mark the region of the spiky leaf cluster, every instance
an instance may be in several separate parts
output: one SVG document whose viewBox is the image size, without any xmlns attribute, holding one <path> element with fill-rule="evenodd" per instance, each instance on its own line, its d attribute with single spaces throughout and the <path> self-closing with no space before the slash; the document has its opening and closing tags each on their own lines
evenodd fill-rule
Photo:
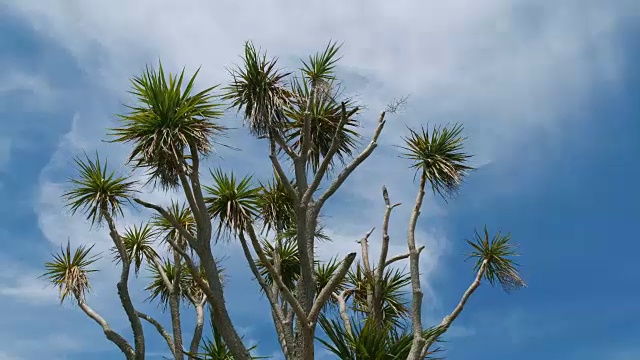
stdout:
<svg viewBox="0 0 640 360">
<path fill-rule="evenodd" d="M 463 143 L 465 138 L 461 136 L 463 128 L 460 124 L 451 126 L 439 127 L 437 126 L 430 130 L 423 127 L 419 130 L 409 129 L 409 135 L 403 139 L 406 145 L 402 146 L 403 152 L 402 156 L 412 161 L 412 166 L 420 176 L 425 176 L 433 191 L 444 198 L 456 194 L 458 189 L 467 173 L 474 168 L 466 164 L 471 156 L 463 151 Z"/>
<path fill-rule="evenodd" d="M 98 155 L 92 160 L 85 153 L 85 159 L 75 158 L 74 160 L 79 173 L 77 178 L 69 179 L 74 187 L 63 195 L 72 214 L 80 211 L 86 214 L 92 225 L 101 223 L 105 215 L 108 214 L 113 217 L 123 214 L 122 206 L 125 201 L 129 201 L 130 197 L 135 191 L 134 187 L 135 181 L 128 181 L 124 176 L 118 176 L 113 172 L 107 171 L 107 161 L 102 164 Z"/>
<path fill-rule="evenodd" d="M 61 303 L 67 298 L 70 294 L 79 300 L 83 300 L 86 293 L 91 289 L 88 277 L 88 273 L 98 271 L 89 267 L 98 260 L 98 257 L 90 254 L 93 246 L 88 247 L 83 245 L 72 250 L 69 242 L 67 242 L 66 248 L 61 248 L 59 252 L 53 254 L 53 260 L 45 263 L 45 273 L 41 276 L 47 280 L 58 289 Z"/>
<path fill-rule="evenodd" d="M 511 234 L 503 235 L 499 232 L 491 238 L 486 227 L 481 235 L 476 230 L 474 240 L 466 240 L 473 250 L 467 257 L 475 260 L 474 270 L 479 271 L 481 267 L 485 264 L 484 278 L 492 285 L 498 284 L 507 292 L 527 286 L 526 285 L 517 268 L 520 265 L 513 260 L 518 254 L 514 245 L 510 243 Z"/>
<path fill-rule="evenodd" d="M 121 126 L 112 130 L 111 134 L 116 142 L 133 143 L 133 149 L 128 159 L 138 168 L 146 168 L 150 175 L 150 180 L 164 188 L 172 188 L 178 185 L 181 172 L 187 172 L 189 168 L 186 159 L 190 156 L 207 155 L 212 149 L 211 142 L 213 137 L 222 134 L 226 128 L 213 121 L 223 114 L 219 109 L 221 105 L 214 101 L 213 91 L 216 87 L 210 87 L 199 92 L 195 92 L 195 81 L 199 70 L 189 79 L 185 80 L 184 69 L 179 75 L 165 74 L 161 63 L 158 70 L 147 67 L 141 76 L 132 77 L 132 92 L 138 103 L 127 107 L 130 111 L 120 117 Z M 190 149 L 189 155 L 185 155 L 186 149 Z"/>
<path fill-rule="evenodd" d="M 260 188 L 252 186 L 251 181 L 251 177 L 236 178 L 233 173 L 224 173 L 222 170 L 218 169 L 211 173 L 213 181 L 213 186 L 203 186 L 208 196 L 204 199 L 208 206 L 207 210 L 210 216 L 218 221 L 218 234 L 225 230 L 236 232 L 243 231 L 246 225 L 254 220 L 257 216 L 259 212 L 259 202 Z"/>
</svg>

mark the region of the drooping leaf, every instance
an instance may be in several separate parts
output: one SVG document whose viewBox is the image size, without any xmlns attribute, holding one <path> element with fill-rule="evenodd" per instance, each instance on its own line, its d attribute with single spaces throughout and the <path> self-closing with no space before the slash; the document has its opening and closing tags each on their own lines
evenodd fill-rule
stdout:
<svg viewBox="0 0 640 360">
<path fill-rule="evenodd" d="M 132 88 L 131 92 L 137 100 L 137 105 L 127 106 L 129 113 L 120 116 L 121 126 L 112 130 L 111 135 L 115 137 L 116 142 L 133 143 L 133 149 L 128 159 L 137 167 L 147 169 L 151 182 L 158 184 L 163 188 L 173 188 L 179 184 L 180 172 L 188 172 L 190 168 L 186 161 L 190 156 L 199 155 L 205 156 L 212 151 L 212 137 L 223 134 L 226 128 L 213 121 L 222 115 L 220 109 L 221 105 L 214 101 L 213 91 L 216 87 L 210 87 L 199 92 L 195 92 L 195 82 L 199 69 L 185 84 L 184 69 L 179 75 L 165 74 L 161 63 L 158 70 L 147 67 L 142 75 L 131 78 Z M 196 154 L 184 155 L 191 145 Z"/>
</svg>

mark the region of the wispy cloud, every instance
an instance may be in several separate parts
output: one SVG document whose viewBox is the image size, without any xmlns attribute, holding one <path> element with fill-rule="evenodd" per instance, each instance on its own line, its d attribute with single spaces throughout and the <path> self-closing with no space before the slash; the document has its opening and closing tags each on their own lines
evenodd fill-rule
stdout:
<svg viewBox="0 0 640 360">
<path fill-rule="evenodd" d="M 396 147 L 407 125 L 462 121 L 468 130 L 470 151 L 477 153 L 476 163 L 498 162 L 508 167 L 518 152 L 544 153 L 546 143 L 530 139 L 543 134 L 546 141 L 564 136 L 567 129 L 577 124 L 567 114 L 574 112 L 588 100 L 594 84 L 614 84 L 625 75 L 618 42 L 610 41 L 623 17 L 640 12 L 632 1 L 604 2 L 594 0 L 553 2 L 492 0 L 480 3 L 471 1 L 328 1 L 309 3 L 282 1 L 218 1 L 192 0 L 183 2 L 114 0 L 109 2 L 8 0 L 8 11 L 31 25 L 42 36 L 71 54 L 89 80 L 89 87 L 78 92 L 77 103 L 65 120 L 70 126 L 41 173 L 35 209 L 43 236 L 54 246 L 70 240 L 72 244 L 97 243 L 96 250 L 106 252 L 111 245 L 107 233 L 100 229 L 91 230 L 81 216 L 70 216 L 61 200 L 74 156 L 100 151 L 118 171 L 128 172 L 123 165 L 128 147 L 104 143 L 105 129 L 113 125 L 113 114 L 125 109 L 103 105 L 131 101 L 125 98 L 129 77 L 160 58 L 168 69 L 176 70 L 186 66 L 188 73 L 203 65 L 198 86 L 228 82 L 227 68 L 238 62 L 243 42 L 249 39 L 281 59 L 283 65 L 299 66 L 295 60 L 323 47 L 330 38 L 345 42 L 340 70 L 348 91 L 368 106 L 362 118 L 365 137 L 369 136 L 377 114 L 392 99 L 411 93 L 410 103 L 403 113 L 390 117 L 378 150 L 329 205 L 325 222 L 334 242 L 320 245 L 320 256 L 326 257 L 358 250 L 357 239 L 373 226 L 379 227 L 383 210 L 380 187 L 388 184 L 392 200 L 404 203 L 392 216 L 392 253 L 405 252 L 404 237 L 415 189 L 411 172 L 397 156 Z M 263 177 L 271 175 L 264 145 L 237 128 L 223 141 L 244 147 L 241 152 L 220 148 L 219 157 L 210 158 L 208 164 Z M 418 237 L 426 246 L 422 263 L 428 293 L 430 277 L 436 276 L 442 260 L 449 252 L 449 242 L 439 225 L 446 220 L 446 208 L 429 197 Z M 0 95 L 10 91 L 34 92 L 34 96 L 49 98 L 57 91 L 37 76 L 18 74 L 1 77 Z M 246 283 L 251 278 L 236 247 L 221 248 L 235 274 L 228 291 L 229 298 L 246 298 Z M 42 294 L 36 291 L 38 284 L 26 281 L 4 282 L 0 294 L 37 301 Z M 96 276 L 96 307 L 109 312 L 114 274 L 107 271 Z M 230 303 L 234 316 L 268 314 L 264 301 L 254 300 L 251 306 Z M 9 162 L 9 149 L 21 139 L 0 139 L 0 169 Z M 150 214 L 132 209 L 122 225 L 144 221 Z M 172 195 L 154 192 L 144 197 L 165 204 Z M 240 127 L 230 112 L 222 121 Z M 375 256 L 380 236 L 373 236 L 371 247 Z M 510 181 L 507 177 L 495 179 L 496 183 Z"/>
</svg>

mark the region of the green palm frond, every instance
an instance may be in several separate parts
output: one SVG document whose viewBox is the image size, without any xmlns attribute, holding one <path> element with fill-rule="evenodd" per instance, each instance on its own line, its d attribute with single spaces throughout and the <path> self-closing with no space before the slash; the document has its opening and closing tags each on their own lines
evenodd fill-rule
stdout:
<svg viewBox="0 0 640 360">
<path fill-rule="evenodd" d="M 232 360 L 234 359 L 229 348 L 225 343 L 219 331 L 212 321 L 214 315 L 211 315 L 211 319 L 210 323 L 212 331 L 212 338 L 205 338 L 200 348 L 200 352 L 196 354 L 184 353 L 187 355 L 196 360 Z M 270 358 L 265 356 L 260 357 L 258 356 L 251 356 L 251 359 L 265 359 Z M 247 349 L 250 353 L 256 349 L 257 345 L 254 345 Z M 212 314 L 211 310 L 209 314 Z"/>
<path fill-rule="evenodd" d="M 466 240 L 473 250 L 467 257 L 477 259 L 473 270 L 477 272 L 481 267 L 486 261 L 484 277 L 491 285 L 499 284 L 505 291 L 509 292 L 526 286 L 517 268 L 519 264 L 515 262 L 512 258 L 520 255 L 515 250 L 516 246 L 510 243 L 510 234 L 503 235 L 499 232 L 490 239 L 489 233 L 485 225 L 484 232 L 481 234 L 475 231 L 475 237 L 474 241 Z"/>
<path fill-rule="evenodd" d="M 409 274 L 399 269 L 391 268 L 386 268 L 382 277 L 382 310 L 383 322 L 398 326 L 404 321 L 410 312 L 407 303 L 407 287 L 411 281 Z M 367 298 L 367 289 L 374 286 L 374 280 L 373 276 L 367 275 L 360 263 L 357 263 L 355 269 L 347 274 L 346 280 L 351 288 L 354 290 L 352 294 L 354 310 L 367 314 L 372 312 L 368 305 Z"/>
<path fill-rule="evenodd" d="M 334 257 L 325 262 L 317 261 L 315 272 L 317 284 L 317 292 L 319 293 L 328 283 L 331 278 L 337 271 L 341 263 L 337 258 Z M 347 287 L 346 279 L 343 279 L 343 281 L 337 285 L 334 291 L 339 293 Z M 331 304 L 335 303 L 335 299 L 331 296 L 329 300 Z"/>
<path fill-rule="evenodd" d="M 261 184 L 261 190 L 259 200 L 259 210 L 260 216 L 265 226 L 265 233 L 273 229 L 277 231 L 292 227 L 295 222 L 295 205 L 293 200 L 286 188 L 278 176 L 275 176 L 274 179 L 266 184 Z M 295 188 L 294 184 L 291 185 Z"/>
<path fill-rule="evenodd" d="M 161 275 L 161 271 L 164 272 L 170 283 L 175 283 L 177 273 L 175 264 L 168 259 L 164 259 L 161 264 L 161 269 L 158 269 L 155 264 L 149 264 L 150 280 L 150 284 L 144 289 L 150 293 L 146 301 L 157 301 L 162 310 L 166 310 L 167 306 L 168 306 L 171 292 L 163 280 Z M 188 289 L 190 285 L 190 281 L 188 271 L 179 271 L 180 276 L 179 280 L 181 289 Z"/>
<path fill-rule="evenodd" d="M 166 74 L 160 62 L 158 71 L 147 67 L 141 76 L 136 76 L 131 80 L 132 88 L 131 92 L 136 98 L 138 105 L 128 106 L 129 114 L 120 115 L 121 127 L 113 129 L 111 135 L 115 137 L 115 141 L 135 144 L 128 160 L 139 167 L 148 169 L 150 180 L 164 188 L 172 188 L 178 185 L 180 171 L 189 171 L 185 159 L 185 150 L 192 145 L 199 154 L 205 156 L 212 151 L 211 138 L 224 132 L 226 128 L 212 121 L 222 116 L 221 105 L 214 101 L 213 86 L 196 93 L 194 89 L 194 84 L 199 70 L 185 83 L 184 70 L 178 75 Z"/>
<path fill-rule="evenodd" d="M 348 98 L 340 100 L 338 91 L 333 82 L 325 82 L 322 86 L 322 91 L 315 91 L 312 96 L 310 85 L 307 81 L 294 79 L 292 86 L 293 97 L 289 105 L 285 109 L 285 113 L 291 121 L 287 128 L 286 139 L 294 150 L 298 150 L 303 142 L 304 128 L 308 99 L 313 96 L 310 109 L 311 129 L 309 165 L 315 171 L 329 151 L 339 123 L 344 115 L 346 122 L 338 136 L 338 148 L 334 159 L 344 162 L 346 158 L 352 156 L 358 141 L 359 135 L 356 129 L 359 124 L 354 118 L 359 112 L 360 108 L 356 105 L 354 100 Z"/>
<path fill-rule="evenodd" d="M 303 61 L 303 66 L 301 70 L 307 79 L 312 83 L 317 83 L 321 81 L 335 81 L 334 72 L 336 64 L 340 59 L 337 55 L 342 45 L 338 45 L 336 42 L 330 41 L 325 49 L 322 53 L 317 53 L 309 57 L 307 62 Z"/>
<path fill-rule="evenodd" d="M 444 198 L 454 195 L 457 191 L 467 173 L 474 169 L 466 164 L 472 156 L 463 152 L 463 143 L 465 138 L 461 136 L 463 128 L 459 123 L 453 126 L 435 127 L 430 131 L 423 128 L 418 131 L 409 129 L 410 135 L 404 138 L 405 146 L 401 147 L 404 151 L 403 156 L 414 163 L 410 166 L 422 174 L 431 185 L 433 192 L 438 194 Z"/>
<path fill-rule="evenodd" d="M 388 324 L 382 327 L 376 326 L 370 321 L 366 320 L 362 322 L 351 320 L 351 331 L 347 331 L 340 321 L 322 316 L 319 321 L 322 329 L 328 339 L 317 338 L 325 348 L 341 360 L 403 360 L 408 357 L 412 343 L 412 337 L 411 333 Z M 428 328 L 422 334 L 429 339 L 437 330 L 433 328 Z M 432 351 L 427 355 L 426 359 L 433 359 L 432 354 L 436 351 Z"/>
<path fill-rule="evenodd" d="M 196 300 L 201 299 L 204 295 L 204 291 L 197 282 L 193 273 L 190 268 L 184 267 L 183 271 L 185 278 L 183 282 L 180 287 L 186 297 L 189 298 L 189 297 Z M 205 271 L 203 266 L 199 265 L 197 268 L 197 276 L 201 278 L 205 283 L 208 283 Z M 223 268 L 219 266 L 220 275 L 220 279 L 223 280 Z"/>
<path fill-rule="evenodd" d="M 251 186 L 251 177 L 248 176 L 243 178 L 237 179 L 233 173 L 228 174 L 219 169 L 211 173 L 213 180 L 213 187 L 203 186 L 209 196 L 205 198 L 208 208 L 209 215 L 219 221 L 218 234 L 223 230 L 236 231 L 242 231 L 247 224 L 253 221 L 257 216 L 259 212 L 259 204 L 260 188 Z"/>
<path fill-rule="evenodd" d="M 134 265 L 135 274 L 138 275 L 140 268 L 143 263 L 149 262 L 154 258 L 158 258 L 159 256 L 153 246 L 157 233 L 148 223 L 138 226 L 134 225 L 133 227 L 127 228 L 121 238 L 123 242 L 126 253 L 130 263 Z M 118 252 L 117 248 L 113 247 L 112 250 L 115 256 L 116 261 L 118 262 L 122 260 Z"/>
<path fill-rule="evenodd" d="M 63 195 L 72 214 L 80 211 L 86 214 L 92 225 L 99 224 L 102 222 L 105 211 L 113 217 L 119 215 L 123 215 L 122 206 L 125 201 L 129 201 L 131 195 L 136 191 L 134 189 L 135 181 L 126 181 L 127 178 L 120 176 L 116 176 L 115 172 L 108 172 L 106 160 L 103 165 L 97 153 L 94 161 L 85 154 L 85 159 L 74 158 L 79 174 L 78 178 L 70 179 L 70 181 L 74 187 Z"/>
<path fill-rule="evenodd" d="M 246 42 L 242 66 L 238 66 L 230 71 L 233 81 L 226 89 L 223 99 L 231 101 L 231 107 L 236 108 L 238 112 L 244 110 L 243 116 L 252 134 L 261 137 L 267 135 L 269 131 L 274 130 L 279 131 L 286 120 L 282 112 L 282 107 L 289 101 L 290 93 L 285 87 L 284 82 L 289 73 L 285 73 L 276 68 L 277 58 L 267 60 L 266 55 L 257 50 L 251 42 Z"/>
<path fill-rule="evenodd" d="M 52 254 L 53 260 L 45 263 L 45 272 L 40 276 L 45 278 L 58 289 L 61 302 L 70 294 L 79 300 L 84 299 L 85 294 L 90 291 L 90 284 L 87 274 L 98 271 L 89 267 L 98 260 L 98 256 L 89 254 L 94 246 L 88 247 L 84 245 L 77 247 L 73 252 L 68 241 L 65 249 L 61 247 L 58 253 Z"/>
<path fill-rule="evenodd" d="M 284 240 L 291 240 L 295 241 L 297 237 L 297 225 L 294 221 L 290 226 L 286 228 L 279 234 L 278 238 Z M 330 237 L 325 231 L 323 225 L 317 225 L 314 236 L 315 241 L 331 241 Z"/>
<path fill-rule="evenodd" d="M 275 244 L 266 240 L 262 240 L 262 249 L 270 263 L 275 266 L 275 258 L 278 254 L 280 261 L 280 273 L 285 286 L 290 289 L 294 289 L 296 282 L 300 275 L 300 266 L 298 250 L 296 241 L 287 240 L 276 242 Z M 270 286 L 273 282 L 273 279 L 263 262 L 258 259 L 256 261 L 256 266 L 265 280 Z"/>
<path fill-rule="evenodd" d="M 187 242 L 171 222 L 161 215 L 155 214 L 152 221 L 152 225 L 156 228 L 163 237 L 163 239 L 167 244 L 170 250 L 173 251 L 172 246 L 165 240 L 170 239 L 174 240 L 177 244 L 183 248 L 187 248 Z M 180 225 L 189 233 L 194 236 L 196 235 L 196 224 L 191 209 L 184 203 L 181 204 L 173 200 L 171 204 L 167 209 L 167 212 L 175 218 Z"/>
</svg>

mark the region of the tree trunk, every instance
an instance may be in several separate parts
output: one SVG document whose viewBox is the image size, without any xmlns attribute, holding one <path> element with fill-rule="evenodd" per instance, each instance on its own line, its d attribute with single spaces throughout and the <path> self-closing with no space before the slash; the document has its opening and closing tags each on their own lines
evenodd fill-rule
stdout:
<svg viewBox="0 0 640 360">
<path fill-rule="evenodd" d="M 181 258 L 180 254 L 174 251 L 173 254 L 174 260 L 175 272 L 171 292 L 169 296 L 169 301 L 173 334 L 174 347 L 175 351 L 174 356 L 175 360 L 184 360 L 182 332 L 180 313 L 180 298 L 181 296 L 180 279 L 182 269 Z"/>
</svg>

